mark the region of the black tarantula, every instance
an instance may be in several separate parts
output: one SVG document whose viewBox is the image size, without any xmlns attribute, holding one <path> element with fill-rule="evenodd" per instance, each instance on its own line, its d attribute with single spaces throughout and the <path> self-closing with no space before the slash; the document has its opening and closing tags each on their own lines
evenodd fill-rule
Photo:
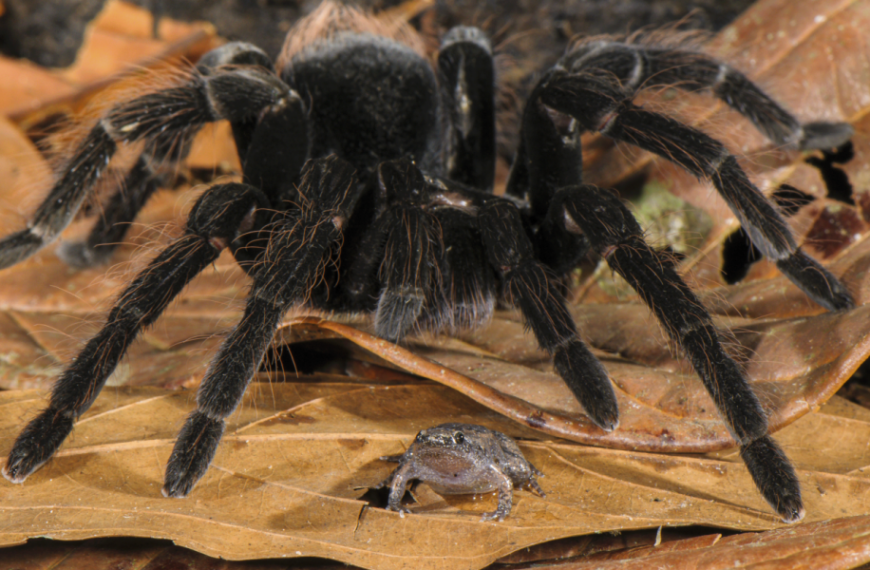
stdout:
<svg viewBox="0 0 870 570">
<path fill-rule="evenodd" d="M 143 152 L 88 239 L 61 250 L 68 260 L 81 266 L 104 258 L 123 230 L 155 187 L 157 162 L 184 158 L 178 139 L 210 121 L 229 119 L 243 168 L 244 182 L 213 185 L 194 204 L 183 235 L 166 247 L 120 296 L 103 327 L 57 380 L 48 406 L 20 433 L 2 471 L 8 480 L 19 483 L 50 458 L 91 404 L 138 333 L 155 320 L 187 283 L 228 247 L 253 281 L 243 316 L 212 361 L 166 467 L 164 495 L 185 497 L 210 466 L 227 418 L 237 407 L 287 307 L 301 305 L 338 312 L 372 312 L 377 335 L 397 343 L 415 328 L 447 330 L 480 324 L 491 315 L 497 297 L 518 306 L 527 324 L 593 422 L 608 432 L 618 427 L 617 402 L 607 372 L 580 339 L 561 293 L 561 283 L 591 247 L 639 293 L 699 374 L 730 429 L 759 491 L 785 522 L 803 517 L 800 487 L 793 467 L 768 432 L 766 415 L 740 369 L 725 350 L 710 316 L 667 258 L 646 245 L 638 223 L 616 195 L 582 181 L 580 134 L 592 130 L 651 151 L 710 181 L 732 209 L 754 244 L 812 299 L 829 310 L 849 309 L 854 301 L 839 280 L 801 251 L 777 208 L 761 194 L 722 143 L 693 128 L 632 103 L 639 87 L 671 85 L 688 91 L 708 90 L 747 118 L 776 145 L 801 149 L 838 147 L 852 136 L 849 124 L 799 122 L 739 72 L 701 53 L 600 39 L 577 43 L 555 66 L 542 74 L 522 110 L 520 139 L 504 196 L 493 195 L 495 164 L 495 79 L 491 43 L 477 27 L 454 27 L 443 38 L 435 66 L 411 46 L 412 34 L 400 27 L 386 36 L 377 21 L 348 7 L 326 4 L 292 31 L 276 69 L 262 50 L 246 43 L 230 43 L 205 55 L 185 82 L 117 104 L 97 121 L 79 145 L 27 228 L 0 240 L 0 268 L 15 264 L 53 240 L 71 220 L 120 145 L 141 141 Z"/>
</svg>

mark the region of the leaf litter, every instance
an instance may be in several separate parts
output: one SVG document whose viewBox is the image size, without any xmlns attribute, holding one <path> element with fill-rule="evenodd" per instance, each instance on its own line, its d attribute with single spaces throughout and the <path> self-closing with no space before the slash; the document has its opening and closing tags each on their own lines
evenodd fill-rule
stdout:
<svg viewBox="0 0 870 570">
<path fill-rule="evenodd" d="M 209 472 L 186 500 L 172 500 L 161 496 L 163 470 L 177 430 L 193 405 L 193 392 L 130 387 L 107 388 L 54 459 L 22 484 L 0 486 L 1 544 L 13 546 L 35 535 L 67 540 L 122 535 L 173 539 L 175 543 L 214 556 L 236 559 L 318 556 L 369 568 L 480 568 L 517 549 L 553 539 L 595 532 L 693 524 L 740 530 L 770 529 L 782 526 L 761 499 L 734 449 L 722 456 L 662 455 L 575 445 L 555 438 L 548 440 L 445 387 L 429 383 L 348 385 L 337 376 L 252 384 L 240 410 L 230 418 L 224 440 Z M 541 481 L 548 499 L 523 491 L 516 492 L 513 514 L 502 523 L 479 523 L 479 513 L 492 508 L 495 495 L 443 497 L 422 491 L 412 514 L 403 518 L 360 500 L 367 488 L 379 482 L 393 467 L 377 458 L 404 451 L 419 429 L 448 421 L 473 421 L 518 437 L 525 456 L 547 475 Z M 870 486 L 866 475 L 870 423 L 864 410 L 842 413 L 858 407 L 840 400 L 782 430 L 777 437 L 796 464 L 804 488 L 808 522 L 862 515 Z M 45 403 L 43 392 L 11 391 L 0 396 L 0 453 L 7 452 L 22 422 Z M 818 433 L 837 440 L 837 453 L 831 455 L 800 451 Z"/>
<path fill-rule="evenodd" d="M 780 527 L 757 493 L 709 399 L 687 364 L 675 356 L 642 304 L 589 289 L 587 297 L 608 302 L 573 306 L 574 316 L 614 379 L 623 416 L 618 434 L 604 434 L 588 423 L 515 313 L 499 313 L 492 326 L 454 338 L 420 337 L 403 350 L 345 325 L 310 318 L 288 320 L 283 341 L 345 338 L 369 351 L 365 358 L 452 385 L 457 391 L 410 379 L 389 382 L 319 376 L 256 384 L 232 422 L 212 469 L 188 499 L 174 502 L 159 495 L 163 466 L 183 417 L 194 406 L 192 391 L 166 392 L 142 386 L 194 387 L 223 334 L 238 317 L 247 279 L 223 256 L 140 341 L 111 383 L 125 387 L 106 389 L 54 460 L 20 486 L 2 485 L 2 543 L 15 545 L 35 535 L 71 539 L 118 535 L 164 537 L 204 553 L 231 558 L 319 556 L 373 568 L 479 568 L 524 546 L 590 532 L 695 524 L 746 531 Z M 866 560 L 866 486 L 868 420 L 862 409 L 830 397 L 868 355 L 865 308 L 842 314 L 823 314 L 789 283 L 758 263 L 742 285 L 716 289 L 719 248 L 733 225 L 707 186 L 658 164 L 657 170 L 674 193 L 697 203 L 717 221 L 707 241 L 684 264 L 708 306 L 734 338 L 734 347 L 778 429 L 777 437 L 799 469 L 807 504 L 807 524 L 778 531 L 716 539 L 716 548 L 757 549 L 758 544 L 771 544 L 762 557 L 788 556 L 788 538 L 817 532 L 816 555 L 843 562 L 848 558 L 825 550 L 849 543 L 853 559 Z M 813 118 L 847 118 L 856 126 L 855 159 L 842 167 L 855 186 L 855 206 L 833 204 L 817 171 L 791 153 L 753 154 L 747 166 L 765 192 L 789 182 L 817 198 L 795 216 L 806 248 L 831 264 L 863 304 L 870 250 L 862 224 L 830 248 L 831 235 L 851 211 L 866 219 L 866 81 L 843 85 L 844 77 L 864 75 L 867 49 L 829 38 L 836 31 L 850 41 L 868 18 L 866 0 L 826 4 L 821 15 L 807 8 L 794 13 L 789 2 L 768 0 L 757 5 L 713 43 L 712 49 L 765 82 L 784 86 L 816 79 L 800 50 L 848 46 L 850 55 L 823 69 L 835 74 L 824 86 L 847 87 L 826 107 L 803 104 L 796 89 L 774 89 L 775 95 Z M 151 203 L 118 256 L 122 268 L 70 272 L 48 251 L 5 273 L 0 283 L 0 382 L 6 388 L 47 387 L 96 327 L 113 296 L 173 228 L 180 226 L 192 199 L 185 192 L 164 192 Z M 493 497 L 440 497 L 420 486 L 414 515 L 400 519 L 359 499 L 391 469 L 376 458 L 402 452 L 419 429 L 447 421 L 475 421 L 519 438 L 524 451 L 545 474 L 546 501 L 520 491 L 513 515 L 500 525 L 480 525 L 475 514 L 492 508 Z M 20 206 L 46 173 L 41 157 L 11 121 L 2 120 L 0 170 L 15 182 L 0 204 L 18 225 L 30 209 Z M 41 393 L 13 390 L 1 395 L 0 452 L 5 454 L 22 423 L 45 402 Z M 769 22 L 788 22 L 799 41 L 757 44 Z M 768 50 L 761 66 L 748 55 L 758 50 Z M 681 452 L 697 455 L 662 455 L 638 450 Z M 218 142 L 215 154 L 227 157 L 227 144 Z M 748 143 L 742 150 L 755 153 L 764 143 Z M 77 85 L 68 101 L 89 91 Z M 577 447 L 568 439 L 607 447 Z M 721 558 L 696 551 L 694 560 Z M 733 140 L 754 140 L 747 129 Z M 715 129 L 729 119 L 708 119 Z M 791 77 L 787 73 L 808 73 L 809 80 Z M 21 127 L 34 115 L 18 114 Z M 833 229 L 819 229 L 826 215 Z M 86 231 L 81 223 L 69 233 Z"/>
</svg>

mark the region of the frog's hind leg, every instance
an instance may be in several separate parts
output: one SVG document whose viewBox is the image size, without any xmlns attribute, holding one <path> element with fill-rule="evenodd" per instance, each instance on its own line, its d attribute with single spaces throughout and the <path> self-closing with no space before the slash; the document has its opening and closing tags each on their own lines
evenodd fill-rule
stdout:
<svg viewBox="0 0 870 570">
<path fill-rule="evenodd" d="M 481 522 L 483 522 L 495 519 L 501 522 L 510 514 L 512 507 L 513 484 L 510 478 L 506 475 L 502 473 L 498 473 L 499 479 L 497 488 L 498 492 L 498 506 L 495 512 L 484 513 L 481 518 Z"/>
</svg>

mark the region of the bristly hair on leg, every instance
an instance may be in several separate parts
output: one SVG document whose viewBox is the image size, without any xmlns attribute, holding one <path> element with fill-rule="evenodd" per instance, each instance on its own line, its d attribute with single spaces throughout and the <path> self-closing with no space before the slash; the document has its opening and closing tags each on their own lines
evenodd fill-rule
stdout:
<svg viewBox="0 0 870 570">
<path fill-rule="evenodd" d="M 411 28 L 330 0 L 292 29 L 277 69 L 262 48 L 234 41 L 209 52 L 178 81 L 113 101 L 95 114 L 69 148 L 55 184 L 24 230 L 0 239 L 0 268 L 20 261 L 54 239 L 80 211 L 112 167 L 123 167 L 127 190 L 111 197 L 87 241 L 64 249 L 71 264 L 88 265 L 102 261 L 161 180 L 163 163 L 174 164 L 185 157 L 187 137 L 202 124 L 229 121 L 244 183 L 214 184 L 194 204 L 182 235 L 171 241 L 126 288 L 110 311 L 106 323 L 64 370 L 45 409 L 25 426 L 14 445 L 3 474 L 20 483 L 59 448 L 133 342 L 201 270 L 227 249 L 251 281 L 243 316 L 215 354 L 166 467 L 164 493 L 177 498 L 188 494 L 206 473 L 223 435 L 227 417 L 236 410 L 288 310 L 370 314 L 383 341 L 399 342 L 414 331 L 474 326 L 489 319 L 497 301 L 518 307 L 524 323 L 593 424 L 606 431 L 618 429 L 620 404 L 606 368 L 584 342 L 565 300 L 565 283 L 593 250 L 636 291 L 695 370 L 733 436 L 757 489 L 786 523 L 804 516 L 799 481 L 787 457 L 768 434 L 767 414 L 740 365 L 730 356 L 710 314 L 680 275 L 676 263 L 647 244 L 639 223 L 614 193 L 584 181 L 582 134 L 591 131 L 656 153 L 716 187 L 755 246 L 823 307 L 843 311 L 854 305 L 850 292 L 833 274 L 802 252 L 778 206 L 764 197 L 723 142 L 671 116 L 669 104 L 653 111 L 634 100 L 640 89 L 674 87 L 676 92 L 704 91 L 735 109 L 774 145 L 796 149 L 832 145 L 852 135 L 847 123 L 802 122 L 732 67 L 682 43 L 675 47 L 648 34 L 645 42 L 596 38 L 575 45 L 553 68 L 542 70 L 517 118 L 518 134 L 505 195 L 495 195 L 498 58 L 485 32 L 473 26 L 456 26 L 440 36 L 437 56 L 427 56 Z"/>
</svg>

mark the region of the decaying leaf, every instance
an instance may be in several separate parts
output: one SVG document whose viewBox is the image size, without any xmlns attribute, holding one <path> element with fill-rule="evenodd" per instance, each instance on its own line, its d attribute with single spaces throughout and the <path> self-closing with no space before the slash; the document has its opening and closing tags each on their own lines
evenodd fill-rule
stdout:
<svg viewBox="0 0 870 570">
<path fill-rule="evenodd" d="M 15 81 L 6 81 L 0 91 L 0 114 L 10 117 L 27 128 L 40 123 L 50 116 L 74 114 L 82 109 L 92 96 L 134 69 L 143 69 L 158 62 L 168 63 L 193 60 L 218 44 L 213 28 L 206 24 L 184 24 L 167 20 L 160 21 L 157 37 L 152 36 L 153 23 L 151 13 L 119 0 L 110 0 L 96 19 L 89 25 L 84 43 L 73 66 L 62 70 L 46 70 L 23 61 L 0 57 L 0 69 L 5 77 L 15 77 Z"/>
<path fill-rule="evenodd" d="M 672 570 L 704 568 L 764 568 L 770 570 L 791 570 L 803 563 L 814 568 L 824 567 L 833 570 L 856 568 L 870 560 L 867 536 L 870 523 L 866 515 L 802 525 L 798 531 L 783 529 L 725 537 L 720 534 L 706 534 L 678 529 L 663 529 L 599 534 L 553 541 L 506 556 L 489 567 L 495 570 L 513 568 L 545 567 L 551 570 L 564 570 L 648 568 L 655 563 L 654 568 Z M 100 539 L 71 543 L 42 540 L 4 549 L 4 560 L 10 567 L 31 570 L 72 570 L 115 567 L 138 568 L 146 570 L 181 567 L 191 570 L 280 570 L 330 569 L 334 566 L 317 559 L 267 560 L 256 562 L 238 562 L 219 560 L 159 541 L 126 538 L 122 539 Z"/>
<path fill-rule="evenodd" d="M 572 570 L 603 570 L 633 568 L 654 568 L 672 570 L 751 568 L 763 568 L 769 570 L 790 570 L 796 568 L 818 568 L 841 569 L 858 568 L 870 558 L 870 541 L 868 535 L 870 520 L 866 515 L 803 525 L 795 529 L 782 529 L 756 534 L 746 533 L 734 536 L 709 535 L 619 551 L 598 554 L 564 565 Z"/>
<path fill-rule="evenodd" d="M 870 8 L 865 0 L 797 3 L 786 0 L 768 0 L 754 4 L 740 19 L 717 35 L 704 49 L 743 72 L 804 121 L 848 121 L 854 126 L 853 148 L 838 159 L 820 151 L 805 154 L 774 148 L 744 117 L 708 95 L 692 95 L 668 89 L 646 94 L 646 103 L 675 115 L 684 121 L 723 139 L 764 194 L 775 197 L 780 190 L 793 188 L 808 196 L 811 201 L 790 215 L 799 242 L 812 255 L 827 262 L 837 260 L 867 234 L 870 217 L 870 201 L 867 197 L 870 178 L 870 125 L 866 116 L 870 99 L 870 50 L 864 32 L 870 24 Z M 650 165 L 655 183 L 709 215 L 712 225 L 705 243 L 682 264 L 685 277 L 697 288 L 724 284 L 723 263 L 734 256 L 740 264 L 750 255 L 748 242 L 739 236 L 731 237 L 740 227 L 734 215 L 706 180 L 698 180 L 676 166 L 625 145 L 614 146 L 605 141 L 589 140 L 584 162 L 590 180 L 608 187 Z M 779 274 L 774 265 L 764 259 L 747 269 L 746 280 L 766 279 Z M 593 285 L 583 297 L 598 300 L 612 297 Z M 741 246 L 725 243 L 736 238 Z"/>
<path fill-rule="evenodd" d="M 760 497 L 735 451 L 726 457 L 670 456 L 580 446 L 557 440 L 541 440 L 539 433 L 522 427 L 445 387 L 428 383 L 348 383 L 337 377 L 299 378 L 282 383 L 253 383 L 240 410 L 229 419 L 226 435 L 211 469 L 187 499 L 166 499 L 160 493 L 163 471 L 176 431 L 193 405 L 193 393 L 143 388 L 107 388 L 55 458 L 21 485 L 0 485 L 0 510 L 3 522 L 0 543 L 10 545 L 34 536 L 68 539 L 123 535 L 165 538 L 207 554 L 235 559 L 306 556 L 331 558 L 370 568 L 479 568 L 524 546 L 567 536 L 611 530 L 693 524 L 747 530 L 767 529 L 782 526 Z M 541 481 L 548 498 L 518 490 L 511 516 L 502 523 L 480 523 L 479 513 L 493 507 L 494 495 L 441 497 L 421 486 L 414 512 L 404 518 L 360 500 L 368 488 L 383 479 L 393 466 L 377 458 L 403 451 L 419 429 L 447 421 L 476 422 L 520 438 L 523 452 L 546 475 Z M 865 476 L 870 414 L 841 400 L 783 430 L 779 438 L 796 463 L 804 487 L 808 522 L 866 513 L 864 502 L 854 500 L 870 491 L 870 482 Z M 45 403 L 42 392 L 14 391 L 0 395 L 0 454 L 7 453 L 22 421 Z M 838 438 L 837 454 L 799 453 L 815 432 Z"/>
<path fill-rule="evenodd" d="M 614 383 L 622 416 L 620 428 L 608 434 L 591 424 L 532 336 L 526 333 L 517 313 L 498 313 L 490 326 L 461 335 L 461 340 L 440 337 L 411 340 L 410 351 L 349 326 L 317 319 L 296 319 L 285 322 L 284 342 L 317 339 L 336 335 L 350 341 L 393 365 L 456 389 L 480 403 L 534 429 L 574 441 L 623 449 L 681 452 L 705 452 L 734 444 L 712 401 L 690 366 L 674 358 L 663 336 L 648 334 L 655 325 L 647 309 L 641 304 L 612 304 L 604 306 L 575 306 L 574 315 L 582 329 L 594 331 L 588 335 L 593 344 L 624 358 L 606 356 L 604 361 Z M 849 378 L 870 350 L 870 310 L 863 306 L 849 313 L 751 321 L 738 320 L 734 326 L 738 352 L 751 355 L 746 364 L 748 378 L 771 415 L 771 424 L 776 430 L 821 405 Z M 819 330 L 836 330 L 838 335 L 819 341 Z"/>
<path fill-rule="evenodd" d="M 115 535 L 162 537 L 201 552 L 235 559 L 318 556 L 372 568 L 480 568 L 525 546 L 591 532 L 696 524 L 748 531 L 781 526 L 754 487 L 710 399 L 692 369 L 674 353 L 648 311 L 633 295 L 615 295 L 590 283 L 576 295 L 589 302 L 571 307 L 576 321 L 614 379 L 622 416 L 621 428 L 608 435 L 591 425 L 515 312 L 498 312 L 491 326 L 453 338 L 421 336 L 401 348 L 366 334 L 366 321 L 343 324 L 312 318 L 287 318 L 279 343 L 319 340 L 353 347 L 363 358 L 436 381 L 434 385 L 382 367 L 366 378 L 307 376 L 254 385 L 231 422 L 212 469 L 186 500 L 164 499 L 160 493 L 165 462 L 185 415 L 194 407 L 193 392 L 142 387 L 195 387 L 226 330 L 238 320 L 248 281 L 227 254 L 201 276 L 130 351 L 107 388 L 53 460 L 20 486 L 0 482 L 0 545 L 18 544 L 35 535 L 72 540 Z M 715 222 L 706 242 L 682 265 L 739 355 L 782 443 L 799 470 L 810 524 L 762 534 L 692 539 L 670 548 L 589 560 L 595 567 L 621 564 L 633 558 L 667 567 L 695 567 L 736 560 L 785 568 L 797 558 L 846 564 L 868 560 L 866 497 L 870 464 L 870 413 L 837 399 L 824 404 L 870 353 L 870 310 L 865 305 L 847 313 L 825 314 L 764 261 L 754 265 L 743 284 L 720 288 L 721 248 L 736 224 L 709 186 L 657 162 L 658 183 L 707 212 Z M 853 0 L 794 8 L 788 0 L 764 0 L 711 44 L 711 50 L 760 81 L 804 119 L 849 119 L 855 126 L 854 159 L 839 165 L 853 185 L 855 206 L 831 198 L 820 170 L 795 153 L 759 153 L 765 144 L 754 131 L 706 99 L 686 99 L 687 114 L 711 133 L 737 123 L 727 142 L 739 142 L 744 165 L 767 194 L 787 183 L 815 198 L 792 217 L 806 248 L 841 274 L 861 305 L 870 295 L 870 261 L 868 177 L 867 49 L 859 32 L 870 26 L 870 1 Z M 114 296 L 181 225 L 197 191 L 183 188 L 155 196 L 108 267 L 75 272 L 62 265 L 50 249 L 0 275 L 0 387 L 47 387 L 101 324 Z M 50 173 L 42 158 L 21 132 L 57 108 L 77 111 L 105 79 L 133 62 L 140 65 L 156 56 L 191 56 L 215 41 L 209 32 L 161 23 L 159 40 L 151 37 L 152 21 L 129 6 L 111 1 L 74 68 L 55 73 L 0 59 L 21 81 L 25 95 L 0 95 L 0 107 L 17 121 L 0 120 L 0 228 L 23 225 Z M 421 485 L 413 514 L 402 519 L 365 501 L 366 488 L 381 480 L 392 468 L 377 457 L 402 452 L 419 429 L 449 421 L 480 423 L 520 438 L 524 452 L 545 474 L 546 500 L 520 490 L 511 516 L 503 523 L 479 523 L 479 512 L 493 509 L 494 497 L 441 497 Z M 7 454 L 21 426 L 44 404 L 45 392 L 15 390 L 0 394 L 0 456 Z M 192 168 L 238 170 L 226 124 L 205 132 L 187 164 Z M 589 174 L 625 166 L 626 153 L 591 147 Z M 86 220 L 69 228 L 66 238 L 88 230 Z M 98 54 L 127 53 L 123 60 L 99 61 Z M 812 550 L 798 553 L 811 535 Z M 636 173 L 637 162 L 617 175 Z M 661 455 L 664 451 L 708 455 Z"/>
<path fill-rule="evenodd" d="M 126 284 L 172 236 L 177 234 L 195 193 L 159 191 L 140 215 L 113 260 L 114 266 L 75 271 L 65 266 L 49 248 L 24 263 L 6 270 L 0 282 L 0 383 L 4 388 L 49 387 L 62 368 L 101 326 L 115 296 Z M 199 378 L 226 331 L 238 320 L 247 280 L 229 255 L 220 258 L 188 287 L 183 298 L 151 328 L 145 331 L 111 380 L 110 384 L 173 386 Z M 91 221 L 85 220 L 69 228 L 67 236 L 88 232 Z"/>
</svg>

